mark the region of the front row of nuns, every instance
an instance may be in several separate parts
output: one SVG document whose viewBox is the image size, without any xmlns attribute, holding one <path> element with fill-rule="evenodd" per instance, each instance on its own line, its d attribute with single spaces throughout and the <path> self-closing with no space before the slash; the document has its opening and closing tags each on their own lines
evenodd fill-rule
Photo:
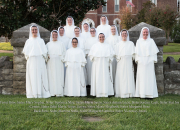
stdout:
<svg viewBox="0 0 180 130">
<path fill-rule="evenodd" d="M 91 35 L 85 42 L 84 48 L 80 45 L 82 41 L 79 35 L 80 29 L 75 27 L 74 30 L 76 37 L 71 40 L 71 46 L 66 52 L 65 44 L 62 43 L 60 39 L 62 38 L 64 32 L 64 28 L 58 28 L 59 32 L 57 31 L 52 31 L 51 33 L 50 42 L 45 45 L 44 41 L 40 37 L 39 31 L 37 26 L 31 26 L 30 29 L 29 39 L 26 41 L 25 46 L 23 50 L 24 55 L 27 60 L 26 75 L 26 92 L 27 98 L 47 98 L 51 96 L 64 96 L 62 95 L 71 96 L 87 96 L 86 87 L 86 82 L 84 72 L 84 68 L 87 62 L 88 73 L 91 72 L 91 77 L 88 77 L 88 81 L 91 85 L 90 95 L 98 97 L 107 97 L 115 94 L 115 97 L 127 98 L 130 97 L 153 98 L 158 96 L 155 73 L 154 70 L 154 65 L 157 61 L 157 54 L 159 51 L 153 39 L 150 38 L 150 33 L 148 28 L 142 28 L 139 39 L 137 40 L 136 47 L 134 46 L 133 42 L 129 41 L 129 35 L 127 30 L 122 30 L 120 36 L 119 42 L 115 44 L 114 40 L 116 40 L 115 36 L 111 36 L 112 44 L 108 43 L 110 40 L 105 40 L 105 36 L 102 32 L 98 36 L 99 42 L 96 38 L 96 29 L 91 27 L 90 31 Z M 117 65 L 115 77 L 114 88 L 113 87 L 113 83 L 112 64 L 116 57 Z M 136 83 L 136 87 L 135 87 L 133 62 L 134 58 L 138 66 L 137 71 Z M 65 85 L 64 82 L 64 69 L 63 62 L 65 63 L 66 68 Z M 112 33 L 115 28 L 112 25 L 111 29 Z M 45 61 L 47 61 L 47 70 L 46 67 Z"/>
</svg>

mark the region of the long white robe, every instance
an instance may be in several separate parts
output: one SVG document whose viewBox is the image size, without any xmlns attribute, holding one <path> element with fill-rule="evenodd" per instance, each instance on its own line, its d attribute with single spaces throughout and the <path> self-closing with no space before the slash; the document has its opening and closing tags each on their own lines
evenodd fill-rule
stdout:
<svg viewBox="0 0 180 130">
<path fill-rule="evenodd" d="M 85 51 L 87 62 L 86 66 L 87 78 L 87 85 L 91 85 L 91 75 L 92 63 L 89 56 L 88 55 L 91 48 L 94 44 L 98 42 L 98 41 L 97 37 L 90 37 L 86 40 L 85 45 Z"/>
<path fill-rule="evenodd" d="M 47 71 L 45 62 L 47 55 L 47 50 L 43 39 L 36 37 L 38 38 L 31 38 L 27 40 L 23 49 L 23 52 L 27 61 L 26 68 L 26 94 L 27 98 L 46 98 L 50 97 L 50 94 L 48 88 L 48 84 Z"/>
<path fill-rule="evenodd" d="M 100 25 L 97 27 L 97 31 L 98 35 L 99 33 L 103 33 L 105 36 L 105 38 L 108 38 L 111 34 L 111 26 L 106 24 L 107 25 Z"/>
<path fill-rule="evenodd" d="M 65 31 L 65 35 L 70 39 L 73 39 L 71 38 L 75 37 L 74 32 L 74 28 L 77 26 L 71 25 L 72 26 L 67 25 L 69 26 L 64 26 Z"/>
<path fill-rule="evenodd" d="M 147 40 L 141 39 L 137 40 L 135 51 L 135 60 L 138 66 L 137 69 L 136 84 L 136 88 L 135 97 L 146 98 L 153 98 L 158 97 L 158 94 L 156 80 L 155 72 L 154 63 L 157 63 L 157 54 L 159 51 L 153 39 L 149 38 L 151 39 Z"/>
<path fill-rule="evenodd" d="M 112 74 L 112 65 L 111 63 L 113 59 L 114 54 L 115 54 L 112 47 L 107 43 L 103 43 L 97 42 L 99 43 L 94 44 L 91 48 L 89 53 L 90 59 L 93 63 L 92 62 L 91 81 L 91 88 L 90 95 L 98 97 L 108 97 L 108 95 L 114 95 L 113 83 Z"/>
<path fill-rule="evenodd" d="M 79 48 L 78 47 L 74 48 L 73 47 L 69 49 L 68 49 L 66 53 L 64 61 L 65 61 L 65 66 L 67 67 L 66 72 L 65 86 L 64 91 L 64 95 L 69 96 L 87 96 L 86 86 L 85 81 L 83 69 L 84 65 L 85 67 L 86 61 L 85 56 L 83 51 Z"/>
<path fill-rule="evenodd" d="M 117 44 L 116 49 L 117 69 L 116 73 L 115 86 L 115 97 L 127 98 L 132 97 L 134 96 L 135 92 L 134 72 L 133 62 L 132 62 L 134 58 L 135 48 L 134 43 L 130 41 L 121 41 L 119 42 L 121 43 Z"/>
<path fill-rule="evenodd" d="M 77 48 L 78 46 L 81 50 L 82 48 L 82 50 L 84 53 L 85 56 L 85 44 L 84 46 L 85 42 L 85 41 L 82 37 L 82 36 L 78 37 L 75 37 L 78 39 L 78 43 Z M 87 74 L 85 66 L 83 67 L 85 79 L 87 85 Z M 72 48 L 72 38 L 69 42 L 68 48 Z"/>
<path fill-rule="evenodd" d="M 90 32 L 83 32 L 82 31 L 81 36 L 84 40 L 87 40 L 90 36 L 91 38 L 91 36 Z"/>
<path fill-rule="evenodd" d="M 113 48 L 114 52 L 116 48 L 116 46 L 119 42 L 119 36 L 115 35 L 110 35 L 106 40 L 106 42 L 110 44 Z M 117 62 L 115 56 L 112 63 L 112 71 L 113 79 L 113 83 L 115 83 L 115 78 L 116 72 Z"/>
<path fill-rule="evenodd" d="M 51 96 L 63 96 L 64 80 L 64 67 L 63 62 L 66 50 L 63 44 L 59 41 L 50 41 L 52 42 L 48 42 L 46 46 L 47 46 L 48 54 L 49 60 L 48 58 L 47 67 L 49 83 L 49 88 Z"/>
</svg>

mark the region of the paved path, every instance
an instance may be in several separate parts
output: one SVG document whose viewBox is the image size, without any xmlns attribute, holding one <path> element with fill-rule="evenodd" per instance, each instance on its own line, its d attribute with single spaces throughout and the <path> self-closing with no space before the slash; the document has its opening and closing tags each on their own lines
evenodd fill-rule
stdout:
<svg viewBox="0 0 180 130">
<path fill-rule="evenodd" d="M 174 55 L 180 55 L 180 52 L 167 52 L 165 53 L 162 54 Z"/>
<path fill-rule="evenodd" d="M 13 53 L 13 51 L 1 50 L 0 49 L 0 53 Z"/>
</svg>

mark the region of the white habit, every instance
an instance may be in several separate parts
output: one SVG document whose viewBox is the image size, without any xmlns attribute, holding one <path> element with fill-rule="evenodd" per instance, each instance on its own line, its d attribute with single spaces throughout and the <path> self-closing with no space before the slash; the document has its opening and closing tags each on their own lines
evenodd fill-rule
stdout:
<svg viewBox="0 0 180 130">
<path fill-rule="evenodd" d="M 74 20 L 71 16 L 72 20 L 72 25 L 70 25 L 72 26 L 68 25 L 67 18 L 66 21 L 66 26 L 64 26 L 66 36 L 70 39 L 71 39 L 75 36 L 74 33 L 74 28 L 77 26 L 74 26 Z"/>
<path fill-rule="evenodd" d="M 145 28 L 149 30 L 149 29 L 145 27 L 141 31 L 140 37 L 137 41 L 135 51 L 135 61 L 137 64 L 137 68 L 136 85 L 136 90 L 135 97 L 146 98 L 153 98 L 158 97 L 158 94 L 156 80 L 155 72 L 154 63 L 157 63 L 157 54 L 159 51 L 153 39 L 150 38 L 150 33 L 149 31 L 148 37 L 145 41 L 143 38 L 142 32 Z"/>
<path fill-rule="evenodd" d="M 87 85 L 91 85 L 91 75 L 92 63 L 89 56 L 88 55 L 91 48 L 94 44 L 98 42 L 98 40 L 96 36 L 94 37 L 89 37 L 86 42 L 85 45 L 85 52 L 87 59 L 86 69 L 87 71 Z"/>
<path fill-rule="evenodd" d="M 32 25 L 30 28 L 30 33 L 29 38 L 26 42 L 22 52 L 24 54 L 27 61 L 26 66 L 26 94 L 27 98 L 46 98 L 50 97 L 50 94 L 48 88 L 48 84 L 47 71 L 45 62 L 47 55 L 47 49 L 45 45 L 44 40 L 40 38 L 39 29 L 38 32 L 38 36 L 35 38 L 32 37 L 32 35 L 31 31 Z M 38 30 L 38 27 L 37 28 Z"/>
<path fill-rule="evenodd" d="M 91 81 L 91 88 L 90 95 L 98 97 L 108 97 L 108 95 L 114 95 L 113 83 L 112 74 L 112 66 L 111 62 L 113 61 L 113 58 L 115 54 L 112 47 L 107 43 L 102 43 L 98 42 L 92 46 L 89 53 L 90 60 L 92 61 Z"/>
<path fill-rule="evenodd" d="M 115 85 L 115 97 L 127 98 L 132 97 L 134 96 L 135 92 L 134 72 L 133 62 L 132 62 L 134 58 L 135 48 L 134 43 L 128 40 L 126 41 L 122 41 L 122 39 L 118 45 L 117 43 L 116 50 L 117 68 L 116 74 Z M 129 39 L 128 37 L 127 39 Z"/>
<path fill-rule="evenodd" d="M 87 96 L 85 80 L 84 76 L 83 67 L 85 66 L 86 62 L 85 56 L 83 51 L 79 48 L 78 47 L 74 48 L 73 47 L 69 49 L 68 49 L 65 56 L 64 63 L 65 61 L 65 66 L 67 67 L 66 72 L 66 78 L 65 82 L 64 95 L 69 96 Z"/>
<path fill-rule="evenodd" d="M 113 48 L 114 52 L 116 48 L 117 43 L 118 45 L 119 43 L 119 39 L 118 32 L 116 35 L 112 35 L 112 33 L 106 40 L 106 42 L 110 44 Z M 117 62 L 115 56 L 112 63 L 112 70 L 113 80 L 113 84 L 115 81 L 116 70 Z M 117 29 L 116 30 L 117 32 Z"/>
<path fill-rule="evenodd" d="M 59 41 L 51 41 L 47 43 L 48 56 L 49 58 L 47 64 L 48 77 L 49 81 L 49 88 L 51 96 L 63 96 L 64 80 L 64 67 L 63 62 L 66 50 L 63 44 Z"/>
</svg>

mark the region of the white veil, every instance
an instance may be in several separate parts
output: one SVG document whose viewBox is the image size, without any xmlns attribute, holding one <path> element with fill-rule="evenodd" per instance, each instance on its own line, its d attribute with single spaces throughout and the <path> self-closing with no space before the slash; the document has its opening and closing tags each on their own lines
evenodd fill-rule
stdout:
<svg viewBox="0 0 180 130">
<path fill-rule="evenodd" d="M 40 38 L 41 38 L 40 35 L 38 26 L 37 25 L 33 25 L 31 26 L 30 27 L 29 35 L 29 39 L 32 38 L 33 38 L 31 28 L 34 26 L 36 26 L 37 28 L 37 37 Z"/>
<path fill-rule="evenodd" d="M 57 30 L 53 30 L 50 35 L 50 42 L 53 41 L 52 34 L 53 32 L 57 32 L 58 36 L 57 34 L 57 41 L 60 41 L 59 36 L 59 32 Z"/>
<path fill-rule="evenodd" d="M 142 39 L 143 37 L 143 30 L 146 29 L 148 30 L 148 35 L 147 40 L 150 39 L 150 32 L 148 27 L 143 27 L 141 30 L 140 36 L 139 39 Z"/>
<path fill-rule="evenodd" d="M 92 27 L 91 26 L 90 30 L 93 29 L 95 30 L 95 37 L 97 37 L 97 32 L 96 28 Z M 92 36 L 91 35 L 91 37 L 92 37 Z"/>
<path fill-rule="evenodd" d="M 116 31 L 116 34 L 114 35 L 118 36 L 118 34 L 117 27 L 114 25 L 110 26 L 113 27 L 115 27 Z M 112 33 L 111 34 L 112 36 Z"/>
<path fill-rule="evenodd" d="M 123 29 L 120 33 L 120 41 L 122 41 L 122 32 L 125 31 L 127 32 L 127 37 L 126 41 L 129 41 L 129 32 L 125 29 Z"/>
<path fill-rule="evenodd" d="M 85 32 L 83 25 L 84 27 L 84 24 L 87 24 L 88 26 L 88 32 L 90 32 L 90 27 L 88 23 L 86 22 L 82 24 L 82 33 Z"/>
<path fill-rule="evenodd" d="M 72 25 L 70 26 L 74 26 L 74 20 L 72 16 L 68 16 L 66 19 L 66 26 L 69 26 L 67 20 L 68 18 L 72 18 Z"/>
<path fill-rule="evenodd" d="M 106 17 L 106 25 L 109 25 L 109 22 L 106 16 L 104 15 L 102 15 L 100 19 L 100 25 L 102 25 L 101 19 L 102 17 Z"/>
</svg>

